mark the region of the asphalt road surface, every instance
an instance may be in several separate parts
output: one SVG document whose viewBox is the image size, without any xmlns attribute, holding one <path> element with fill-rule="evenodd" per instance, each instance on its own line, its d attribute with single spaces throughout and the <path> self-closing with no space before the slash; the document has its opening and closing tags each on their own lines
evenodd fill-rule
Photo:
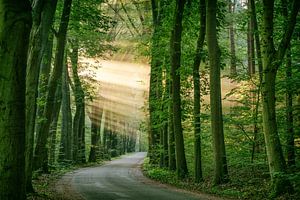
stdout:
<svg viewBox="0 0 300 200">
<path fill-rule="evenodd" d="M 120 159 L 112 161 L 105 165 L 99 167 L 87 168 L 78 171 L 73 174 L 70 183 L 72 188 L 85 199 L 90 200 L 177 200 L 216 199 L 190 193 L 177 190 L 155 182 L 148 179 L 143 176 L 139 168 L 146 154 L 147 153 L 135 153 L 135 154 L 124 156 Z"/>
</svg>

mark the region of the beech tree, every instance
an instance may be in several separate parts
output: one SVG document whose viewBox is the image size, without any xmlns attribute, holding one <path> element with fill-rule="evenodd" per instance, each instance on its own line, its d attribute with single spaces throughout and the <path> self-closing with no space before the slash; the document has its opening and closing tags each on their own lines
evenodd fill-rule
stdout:
<svg viewBox="0 0 300 200">
<path fill-rule="evenodd" d="M 275 49 L 274 40 L 274 28 L 273 24 L 274 16 L 274 0 L 263 0 L 263 27 L 261 35 L 262 39 L 262 50 L 263 72 L 262 92 L 263 110 L 263 119 L 264 133 L 268 160 L 274 195 L 278 195 L 290 191 L 292 186 L 286 176 L 286 166 L 278 133 L 276 116 L 275 105 L 275 86 L 276 74 L 282 62 L 291 39 L 296 22 L 296 20 L 300 7 L 300 1 L 296 0 L 293 0 L 292 9 L 288 18 L 289 19 L 286 23 L 286 28 L 281 41 L 277 49 Z"/>
<path fill-rule="evenodd" d="M 223 123 L 222 108 L 221 95 L 220 72 L 220 49 L 218 44 L 217 31 L 217 21 L 216 17 L 217 7 L 217 0 L 208 0 L 206 6 L 206 36 L 207 40 L 209 61 L 210 71 L 210 99 L 211 121 L 211 131 L 213 140 L 214 156 L 214 163 L 215 167 L 214 176 L 214 184 L 220 184 L 226 182 L 228 173 L 227 166 L 227 162 L 225 148 L 224 136 Z"/>
<path fill-rule="evenodd" d="M 201 62 L 203 52 L 203 48 L 205 36 L 206 26 L 206 4 L 205 0 L 200 0 L 199 2 L 200 24 L 199 36 L 198 37 L 196 53 L 194 58 L 193 69 L 193 73 L 194 95 L 194 126 L 195 144 L 194 148 L 195 154 L 195 182 L 199 182 L 203 180 L 202 173 L 201 149 L 201 125 L 200 114 L 201 106 L 200 81 L 200 77 L 199 70 Z"/>
<path fill-rule="evenodd" d="M 159 119 L 160 106 L 157 105 L 160 104 L 162 92 L 161 90 L 162 86 L 162 65 L 161 67 L 162 62 L 160 59 L 159 54 L 157 50 L 159 48 L 161 36 L 160 31 L 162 24 L 162 20 L 164 13 L 163 6 L 166 2 L 162 0 L 162 4 L 158 4 L 157 0 L 151 0 L 152 10 L 153 31 L 152 36 L 152 52 L 153 56 L 151 58 L 150 87 L 149 88 L 149 112 L 150 118 L 149 141 L 149 150 L 148 155 L 149 153 L 150 162 L 154 164 L 158 164 L 159 146 L 159 122 L 158 117 Z"/>
<path fill-rule="evenodd" d="M 3 200 L 17 199 L 26 200 L 25 187 L 25 106 L 25 96 L 27 51 L 29 42 L 29 35 L 32 22 L 31 11 L 31 7 L 29 1 L 18 0 L 14 1 L 2 0 L 0 2 L 0 89 L 0 163 L 0 199 Z"/>
<path fill-rule="evenodd" d="M 27 191 L 33 191 L 31 180 L 32 172 L 32 160 L 33 156 L 34 136 L 36 120 L 36 116 L 37 104 L 39 75 L 43 65 L 42 60 L 49 59 L 49 57 L 45 58 L 45 54 L 49 45 L 48 39 L 51 26 L 52 26 L 54 16 L 56 8 L 57 0 L 34 0 L 32 3 L 33 7 L 32 10 L 33 19 L 33 23 L 30 36 L 30 42 L 28 54 L 27 68 L 26 73 L 27 74 L 26 79 L 26 173 Z M 45 75 L 48 76 L 49 74 Z"/>
<path fill-rule="evenodd" d="M 182 23 L 185 1 L 186 0 L 177 0 L 176 3 L 173 21 L 173 28 L 170 43 L 171 65 L 172 90 L 173 119 L 174 133 L 175 137 L 176 159 L 176 166 L 177 174 L 179 178 L 184 178 L 188 175 L 188 171 L 186 161 L 185 151 L 184 146 L 184 142 L 182 130 L 181 111 L 180 83 L 180 76 L 181 54 L 181 45 L 182 27 Z"/>
<path fill-rule="evenodd" d="M 61 80 L 63 68 L 64 60 L 64 56 L 66 41 L 66 37 L 68 26 L 69 18 L 71 10 L 72 0 L 65 0 L 64 3 L 59 29 L 57 33 L 57 47 L 55 56 L 55 60 L 52 75 L 49 81 L 48 92 L 46 103 L 43 116 L 46 119 L 41 122 L 39 133 L 37 131 L 37 139 L 36 146 L 34 154 L 34 170 L 41 169 L 47 172 L 48 170 L 48 154 L 47 143 L 49 135 L 50 125 L 52 121 L 53 117 L 52 113 L 54 106 L 55 96 L 57 85 Z"/>
</svg>

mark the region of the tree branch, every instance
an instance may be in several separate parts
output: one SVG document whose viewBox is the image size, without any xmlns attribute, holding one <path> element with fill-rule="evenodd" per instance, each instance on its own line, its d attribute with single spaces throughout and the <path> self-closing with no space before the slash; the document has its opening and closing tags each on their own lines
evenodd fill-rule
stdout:
<svg viewBox="0 0 300 200">
<path fill-rule="evenodd" d="M 122 1 L 121 2 L 121 6 L 124 11 L 126 15 L 128 20 L 135 31 L 138 35 L 140 35 L 139 31 L 136 27 L 131 17 L 130 17 L 128 12 L 127 11 L 127 10 Z"/>
<path fill-rule="evenodd" d="M 106 4 L 115 12 L 115 13 L 125 24 L 131 35 L 134 37 L 134 35 L 131 30 L 129 26 L 126 22 L 126 20 L 120 15 L 119 11 L 118 11 L 109 3 Z"/>
<path fill-rule="evenodd" d="M 300 1 L 298 0 L 293 0 L 292 9 L 287 26 L 286 30 L 281 41 L 277 51 L 276 54 L 276 59 L 281 63 L 278 63 L 277 67 L 279 67 L 282 62 L 284 56 L 288 46 L 290 43 L 297 20 L 297 16 L 300 8 Z"/>
</svg>

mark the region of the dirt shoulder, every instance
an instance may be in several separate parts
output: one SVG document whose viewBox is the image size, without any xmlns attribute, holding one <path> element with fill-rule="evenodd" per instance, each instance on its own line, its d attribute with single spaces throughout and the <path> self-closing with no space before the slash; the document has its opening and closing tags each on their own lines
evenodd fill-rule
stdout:
<svg viewBox="0 0 300 200">
<path fill-rule="evenodd" d="M 60 199 L 61 200 L 84 200 L 84 199 L 72 186 L 71 182 L 73 178 L 73 174 L 76 172 L 74 171 L 66 174 L 60 179 L 56 181 L 54 186 L 53 189 L 56 194 L 55 193 L 56 198 Z"/>
</svg>

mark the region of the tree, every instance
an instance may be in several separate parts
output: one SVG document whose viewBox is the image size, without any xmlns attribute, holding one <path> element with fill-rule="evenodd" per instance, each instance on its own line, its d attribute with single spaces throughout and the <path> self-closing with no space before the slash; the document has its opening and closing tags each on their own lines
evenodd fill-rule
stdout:
<svg viewBox="0 0 300 200">
<path fill-rule="evenodd" d="M 181 108 L 180 85 L 180 71 L 179 71 L 181 63 L 181 45 L 182 27 L 182 23 L 185 1 L 186 0 L 177 0 L 174 14 L 173 23 L 173 27 L 172 34 L 170 42 L 171 69 L 172 85 L 172 97 L 173 111 L 172 109 L 173 115 L 173 122 L 175 139 L 176 157 L 176 162 L 177 174 L 179 178 L 183 179 L 188 175 L 188 171 L 186 161 L 184 146 L 184 142 L 182 130 L 181 113 Z"/>
<path fill-rule="evenodd" d="M 285 62 L 286 68 L 286 141 L 287 163 L 289 167 L 296 165 L 295 160 L 295 153 L 294 138 L 295 140 L 294 134 L 295 136 L 294 129 L 294 124 L 293 103 L 293 96 L 294 96 L 290 81 L 293 78 L 292 73 L 292 61 L 291 48 L 291 44 L 288 44 L 286 55 L 286 64 Z M 285 18 L 284 21 L 288 20 L 288 2 L 285 0 L 281 0 L 282 12 L 283 17 Z"/>
<path fill-rule="evenodd" d="M 76 110 L 73 119 L 73 158 L 75 162 L 80 163 L 84 163 L 86 162 L 85 153 L 85 96 L 84 92 L 80 78 L 78 74 L 78 55 L 79 49 L 78 42 L 76 39 L 70 43 L 72 51 L 70 54 L 70 58 L 71 62 L 73 79 L 74 85 L 74 91 Z"/>
<path fill-rule="evenodd" d="M 289 45 L 296 22 L 296 18 L 300 8 L 300 1 L 296 0 L 293 0 L 292 9 L 289 19 L 286 23 L 287 26 L 280 42 L 277 51 L 275 48 L 273 36 L 274 37 L 273 21 L 274 17 L 274 0 L 263 0 L 263 13 L 262 42 L 262 50 L 263 72 L 262 92 L 263 110 L 263 123 L 265 140 L 272 185 L 274 196 L 279 195 L 283 193 L 291 191 L 291 184 L 285 175 L 286 173 L 286 166 L 278 133 L 276 116 L 275 105 L 275 85 L 276 75 L 278 68 L 282 63 L 283 58 Z"/>
<path fill-rule="evenodd" d="M 160 167 L 168 167 L 169 165 L 169 154 L 168 149 L 169 145 L 168 144 L 169 140 L 168 135 L 169 137 L 168 126 L 168 117 L 169 97 L 170 91 L 169 93 L 170 88 L 170 84 L 169 86 L 170 81 L 167 79 L 171 79 L 168 77 L 163 77 L 165 80 L 165 85 L 163 82 L 162 85 L 164 85 L 163 89 L 161 115 L 161 120 L 162 126 L 161 130 L 160 143 L 161 147 L 160 163 Z M 161 81 L 164 82 L 164 80 Z M 164 59 L 167 60 L 169 59 Z"/>
<path fill-rule="evenodd" d="M 29 34 L 32 22 L 31 13 L 31 7 L 29 1 L 18 0 L 14 1 L 2 0 L 0 2 L 0 76 L 0 149 L 0 199 L 3 200 L 17 199 L 24 200 L 26 199 L 25 187 L 25 160 L 24 156 L 25 152 L 25 101 L 26 69 L 27 53 L 29 41 Z"/>
<path fill-rule="evenodd" d="M 176 164 L 175 147 L 175 140 L 174 131 L 173 118 L 173 114 L 172 109 L 173 111 L 172 96 L 172 82 L 169 77 L 169 80 L 168 78 L 170 90 L 169 88 L 169 95 L 168 112 L 168 150 L 169 156 L 168 154 L 169 161 L 168 165 L 170 170 L 176 170 Z"/>
<path fill-rule="evenodd" d="M 73 92 L 75 99 L 76 110 L 73 119 L 73 160 L 79 163 L 86 162 L 85 153 L 85 93 L 83 83 L 78 74 L 80 72 L 81 68 L 78 58 L 82 54 L 85 56 L 98 56 L 102 54 L 103 50 L 107 49 L 105 45 L 101 44 L 106 33 L 109 29 L 111 25 L 110 18 L 102 14 L 100 9 L 100 4 L 103 0 L 92 0 L 84 1 L 74 0 L 73 4 L 68 35 L 69 51 L 69 58 L 70 58 L 73 77 Z"/>
<path fill-rule="evenodd" d="M 210 98 L 211 120 L 211 129 L 213 141 L 214 153 L 215 170 L 214 179 L 214 184 L 220 184 L 226 182 L 228 173 L 226 156 L 224 138 L 223 125 L 222 108 L 221 97 L 220 74 L 220 50 L 218 45 L 217 32 L 217 21 L 216 17 L 217 5 L 217 0 L 208 0 L 206 6 L 206 33 L 208 49 L 209 60 L 210 70 Z"/>
<path fill-rule="evenodd" d="M 72 161 L 72 121 L 71 104 L 70 95 L 69 80 L 69 76 L 67 59 L 67 55 L 65 55 L 65 63 L 63 67 L 62 78 L 62 84 L 61 91 L 62 95 L 61 110 L 62 119 L 61 130 L 61 141 L 59 159 L 61 161 Z"/>
<path fill-rule="evenodd" d="M 52 113 L 54 105 L 55 97 L 56 90 L 58 82 L 61 80 L 63 64 L 64 64 L 64 54 L 66 42 L 66 37 L 71 9 L 72 0 L 65 0 L 59 28 L 58 32 L 56 33 L 57 37 L 57 46 L 54 65 L 52 75 L 49 82 L 47 98 L 44 113 L 44 119 L 41 124 L 39 132 L 37 132 L 37 139 L 34 157 L 34 164 L 33 162 L 34 169 L 39 169 L 43 168 L 43 172 L 48 170 L 48 156 L 47 142 L 49 135 L 50 125 L 53 118 Z"/>
<path fill-rule="evenodd" d="M 32 163 L 34 140 L 34 136 L 36 120 L 36 115 L 37 103 L 39 75 L 41 66 L 43 65 L 42 60 L 45 56 L 45 51 L 47 51 L 48 45 L 48 38 L 51 26 L 53 21 L 54 15 L 56 8 L 57 0 L 34 0 L 32 4 L 33 5 L 32 12 L 33 19 L 33 23 L 30 36 L 30 42 L 28 54 L 26 83 L 26 183 L 28 193 L 33 191 L 31 180 L 32 174 Z"/>
<path fill-rule="evenodd" d="M 260 97 L 262 82 L 262 66 L 261 49 L 259 32 L 258 28 L 257 17 L 255 1 L 253 0 L 249 0 L 248 3 L 248 9 L 250 12 L 250 20 L 251 28 L 254 33 L 255 46 L 257 62 L 258 65 L 259 79 L 258 87 L 256 91 L 256 94 L 254 94 L 254 101 L 253 122 L 253 138 L 252 153 L 251 160 L 253 163 L 255 153 L 259 151 L 259 143 L 260 139 L 259 134 L 259 129 L 258 118 L 260 103 L 261 98 Z M 253 55 L 252 58 L 254 62 L 249 65 L 253 66 L 251 71 L 253 72 L 251 73 L 255 73 L 255 59 L 254 61 L 255 56 L 253 52 L 252 51 Z M 250 74 L 251 77 L 254 74 Z M 249 59 L 248 62 L 249 64 Z"/>
<path fill-rule="evenodd" d="M 286 142 L 287 148 L 286 146 L 287 158 L 287 163 L 289 167 L 293 166 L 296 164 L 295 159 L 295 143 L 294 141 L 295 137 L 294 124 L 293 103 L 293 96 L 294 96 L 290 81 L 292 78 L 292 59 L 290 46 L 289 46 L 287 51 L 286 58 L 286 107 L 286 134 L 287 134 L 286 138 Z"/>
<path fill-rule="evenodd" d="M 201 123 L 200 116 L 201 104 L 200 83 L 200 77 L 199 70 L 201 62 L 202 56 L 203 47 L 204 43 L 206 26 L 206 11 L 205 4 L 206 6 L 205 0 L 200 0 L 199 3 L 200 22 L 200 26 L 197 44 L 197 48 L 196 53 L 194 58 L 193 71 L 194 96 L 194 134 L 195 140 L 194 144 L 195 152 L 195 182 L 199 182 L 203 180 L 202 173 L 201 152 Z"/>
<path fill-rule="evenodd" d="M 255 55 L 254 38 L 254 16 L 253 18 L 254 13 L 251 12 L 256 12 L 252 10 L 252 3 L 256 3 L 255 2 L 251 2 L 251 0 L 248 0 L 248 8 L 250 15 L 250 17 L 248 21 L 248 27 L 247 38 L 247 42 L 248 66 L 248 72 L 249 76 L 253 76 L 251 75 L 255 74 Z"/>
<path fill-rule="evenodd" d="M 49 137 L 49 150 L 47 148 L 47 152 L 45 154 L 45 158 L 49 158 L 47 160 L 42 167 L 43 167 L 45 173 L 46 172 L 48 171 L 48 165 L 53 165 L 56 159 L 56 148 L 57 136 L 57 132 L 59 116 L 62 105 L 62 79 L 61 79 L 56 82 L 58 82 L 57 87 L 55 92 L 54 103 L 53 101 L 52 117 L 50 125 L 49 134 L 48 139 Z M 49 159 L 49 164 L 48 162 Z"/>
<path fill-rule="evenodd" d="M 158 164 L 158 159 L 159 151 L 158 153 L 159 145 L 159 119 L 158 121 L 159 116 L 159 112 L 161 112 L 160 106 L 161 96 L 162 80 L 161 76 L 162 72 L 162 63 L 159 56 L 158 50 L 160 43 L 161 36 L 160 31 L 162 24 L 162 15 L 164 15 L 163 11 L 161 11 L 162 4 L 160 8 L 157 0 L 151 0 L 152 7 L 153 29 L 152 37 L 151 56 L 151 68 L 150 77 L 149 100 L 149 111 L 150 119 L 149 142 L 149 148 L 148 153 L 150 160 L 150 164 Z"/>
<path fill-rule="evenodd" d="M 234 21 L 232 15 L 229 24 L 229 29 L 230 47 L 230 71 L 231 75 L 235 75 L 237 74 L 236 63 L 236 58 L 235 41 L 235 36 Z M 228 3 L 228 10 L 230 14 L 234 14 L 235 10 L 236 2 L 236 0 L 234 0 L 232 3 L 232 0 L 229 0 Z"/>
<path fill-rule="evenodd" d="M 98 157 L 99 157 L 100 149 L 101 136 L 100 132 L 103 110 L 100 111 L 94 107 L 92 109 L 91 117 L 90 115 L 91 125 L 91 145 L 89 157 L 89 162 L 96 162 Z"/>
</svg>

